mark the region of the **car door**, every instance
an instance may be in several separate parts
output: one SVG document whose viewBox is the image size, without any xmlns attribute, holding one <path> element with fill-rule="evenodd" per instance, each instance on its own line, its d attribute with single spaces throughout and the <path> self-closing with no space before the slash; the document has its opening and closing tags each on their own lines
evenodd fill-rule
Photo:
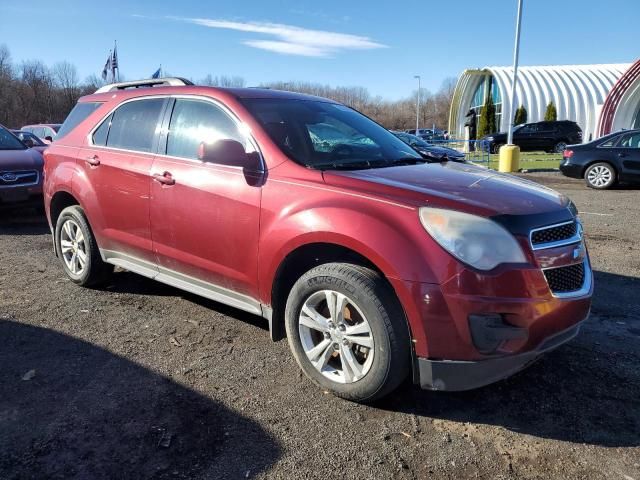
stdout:
<svg viewBox="0 0 640 480">
<path fill-rule="evenodd" d="M 541 122 L 536 125 L 538 126 L 537 131 L 531 138 L 531 148 L 535 150 L 541 150 L 543 151 L 552 150 L 555 146 L 558 133 L 554 124 L 554 122 Z"/>
<path fill-rule="evenodd" d="M 157 150 L 159 126 L 168 98 L 155 97 L 132 100 L 122 104 L 105 119 L 91 132 L 88 146 L 80 151 L 79 157 L 87 182 L 76 182 L 79 188 L 92 189 L 79 194 L 85 200 L 85 209 L 103 254 L 120 262 L 133 262 L 148 270 L 149 276 L 156 270 L 150 232 L 149 207 L 151 165 Z"/>
<path fill-rule="evenodd" d="M 621 180 L 636 181 L 640 180 L 640 131 L 623 134 L 613 150 L 618 158 L 618 168 Z"/>
<path fill-rule="evenodd" d="M 224 106 L 205 98 L 176 98 L 168 111 L 163 129 L 166 133 L 163 142 L 165 155 L 159 155 L 153 163 L 154 180 L 151 189 L 151 227 L 154 249 L 163 281 L 246 310 L 259 312 L 257 285 L 258 246 L 261 187 L 255 180 L 247 177 L 242 168 L 204 162 L 198 159 L 198 150 L 202 142 L 212 143 L 223 138 L 240 141 L 248 152 L 256 152 L 257 146 L 248 136 L 242 134 L 236 119 Z"/>
<path fill-rule="evenodd" d="M 513 136 L 513 140 L 514 144 L 519 146 L 523 150 L 527 150 L 532 148 L 532 136 L 536 131 L 535 124 L 526 124 L 514 132 Z"/>
</svg>

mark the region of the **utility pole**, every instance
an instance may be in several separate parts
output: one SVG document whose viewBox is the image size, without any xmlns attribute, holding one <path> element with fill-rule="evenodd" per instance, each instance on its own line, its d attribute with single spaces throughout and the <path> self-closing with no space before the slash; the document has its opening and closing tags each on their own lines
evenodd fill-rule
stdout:
<svg viewBox="0 0 640 480">
<path fill-rule="evenodd" d="M 513 73 L 510 98 L 509 101 L 509 110 L 508 114 L 509 126 L 507 144 L 512 145 L 513 139 L 513 121 L 512 121 L 514 110 L 515 93 L 516 89 L 517 75 L 519 53 L 520 35 L 521 21 L 523 0 L 518 0 L 517 18 L 516 27 L 514 51 L 513 64 Z"/>
<path fill-rule="evenodd" d="M 419 125 L 420 103 L 421 80 L 421 79 L 420 75 L 415 75 L 414 78 L 418 80 L 417 102 L 416 117 L 416 130 L 415 134 L 418 135 Z"/>
</svg>

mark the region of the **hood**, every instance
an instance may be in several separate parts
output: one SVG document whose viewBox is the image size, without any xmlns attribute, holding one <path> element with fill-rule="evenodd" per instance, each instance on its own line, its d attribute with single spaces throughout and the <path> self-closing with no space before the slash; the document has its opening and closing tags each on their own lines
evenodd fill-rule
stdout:
<svg viewBox="0 0 640 480">
<path fill-rule="evenodd" d="M 495 171 L 469 164 L 453 162 L 446 162 L 351 171 L 325 171 L 325 181 L 336 186 L 351 188 L 358 188 L 373 194 L 383 194 L 397 198 L 404 198 L 412 204 L 438 206 L 487 216 L 504 215 L 529 215 L 563 210 L 567 211 L 570 201 L 566 196 L 539 184 L 510 175 L 502 174 Z"/>
<path fill-rule="evenodd" d="M 26 149 L 24 150 L 0 150 L 0 172 L 20 170 L 36 170 L 41 172 L 44 162 L 42 155 L 34 149 Z"/>
</svg>

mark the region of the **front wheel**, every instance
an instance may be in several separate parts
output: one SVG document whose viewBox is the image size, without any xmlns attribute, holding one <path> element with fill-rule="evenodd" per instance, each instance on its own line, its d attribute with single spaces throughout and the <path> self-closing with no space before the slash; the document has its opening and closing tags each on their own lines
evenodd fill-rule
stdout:
<svg viewBox="0 0 640 480">
<path fill-rule="evenodd" d="M 354 265 L 341 263 L 329 263 L 317 267 L 304 274 L 294 285 L 288 298 L 285 312 L 288 341 L 294 357 L 303 371 L 314 383 L 340 397 L 359 402 L 373 401 L 391 392 L 407 377 L 410 365 L 410 342 L 408 329 L 403 311 L 390 287 L 382 277 L 372 270 Z"/>
<path fill-rule="evenodd" d="M 56 250 L 61 260 L 63 268 L 68 277 L 75 283 L 84 286 L 93 286 L 104 282 L 113 270 L 112 266 L 102 261 L 94 235 L 81 207 L 75 205 L 66 208 L 61 212 L 56 222 L 55 237 Z"/>
<path fill-rule="evenodd" d="M 612 187 L 616 181 L 616 173 L 614 169 L 609 163 L 600 162 L 589 166 L 585 172 L 584 178 L 587 185 L 588 186 L 595 189 L 606 189 Z"/>
<path fill-rule="evenodd" d="M 492 145 L 492 153 L 495 154 L 499 154 L 500 148 L 504 145 L 500 143 L 496 143 Z"/>
</svg>

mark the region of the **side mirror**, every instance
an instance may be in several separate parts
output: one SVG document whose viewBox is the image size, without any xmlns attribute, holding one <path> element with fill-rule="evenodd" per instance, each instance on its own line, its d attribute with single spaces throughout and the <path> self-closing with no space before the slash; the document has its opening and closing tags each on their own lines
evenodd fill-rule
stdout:
<svg viewBox="0 0 640 480">
<path fill-rule="evenodd" d="M 198 159 L 206 162 L 257 170 L 259 166 L 256 155 L 246 153 L 244 146 L 238 141 L 230 139 L 225 139 L 210 143 L 201 142 L 198 149 Z"/>
<path fill-rule="evenodd" d="M 45 136 L 45 140 L 51 143 L 53 140 L 54 139 L 50 136 Z"/>
</svg>

